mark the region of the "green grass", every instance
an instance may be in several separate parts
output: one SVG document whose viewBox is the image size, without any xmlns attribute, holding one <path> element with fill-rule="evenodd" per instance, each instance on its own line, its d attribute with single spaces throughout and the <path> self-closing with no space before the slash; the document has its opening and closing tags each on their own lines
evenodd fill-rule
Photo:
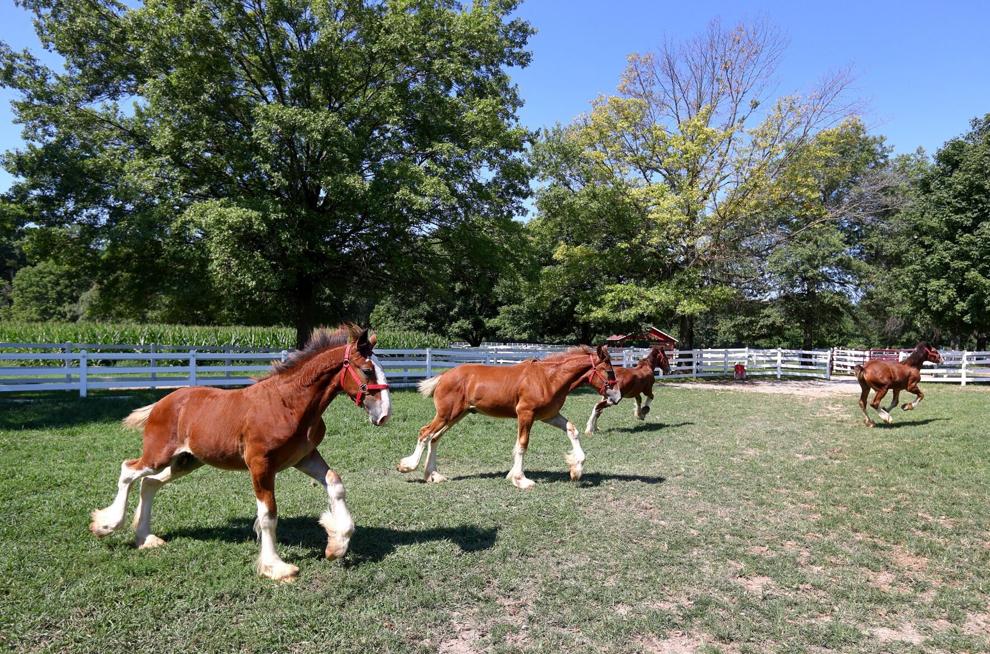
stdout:
<svg viewBox="0 0 990 654">
<path fill-rule="evenodd" d="M 136 551 L 126 531 L 98 540 L 86 530 L 90 509 L 110 503 L 120 460 L 138 454 L 140 438 L 119 428 L 117 420 L 155 394 L 0 397 L 0 644 L 22 651 L 463 652 L 626 652 L 657 651 L 800 652 L 988 651 L 990 616 L 990 452 L 986 436 L 987 390 L 928 385 L 926 401 L 913 413 L 896 412 L 894 427 L 863 428 L 853 398 L 825 399 L 660 387 L 649 422 L 636 422 L 628 401 L 602 415 L 602 433 L 583 440 L 588 456 L 582 483 L 567 480 L 565 435 L 543 424 L 535 427 L 525 466 L 538 487 L 522 492 L 506 482 L 515 424 L 471 415 L 441 441 L 440 469 L 452 481 L 431 487 L 393 470 L 431 414 L 431 402 L 407 391 L 394 394 L 394 419 L 383 428 L 372 428 L 352 404 L 338 399 L 327 412 L 328 435 L 320 451 L 343 476 L 358 529 L 344 563 L 323 561 L 324 531 L 314 522 L 327 503 L 322 490 L 291 469 L 278 477 L 280 554 L 302 568 L 298 582 L 280 585 L 255 576 L 257 548 L 251 528 L 255 506 L 247 475 L 203 469 L 163 490 L 156 503 L 155 532 L 170 542 L 158 551 Z M 571 397 L 563 413 L 582 426 L 596 397 L 586 393 Z"/>
</svg>

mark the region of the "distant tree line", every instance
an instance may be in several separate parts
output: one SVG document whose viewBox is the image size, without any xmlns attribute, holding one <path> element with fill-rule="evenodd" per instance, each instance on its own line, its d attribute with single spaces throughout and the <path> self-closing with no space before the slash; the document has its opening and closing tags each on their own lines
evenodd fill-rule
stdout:
<svg viewBox="0 0 990 654">
<path fill-rule="evenodd" d="M 383 327 L 440 333 L 455 339 L 590 342 L 651 323 L 676 335 L 687 346 L 747 345 L 762 346 L 905 345 L 923 337 L 948 346 L 986 349 L 990 323 L 990 113 L 936 152 L 894 156 L 881 135 L 871 133 L 847 100 L 849 76 L 836 73 L 802 95 L 777 96 L 772 92 L 784 39 L 767 24 L 712 25 L 698 37 L 632 56 L 614 95 L 595 99 L 588 113 L 567 124 L 532 133 L 517 120 L 521 100 L 509 73 L 529 62 L 530 25 L 513 16 L 518 0 L 491 0 L 464 7 L 449 1 L 170 0 L 137 7 L 115 1 L 22 0 L 34 14 L 41 42 L 64 59 L 64 70 L 50 70 L 32 54 L 0 45 L 0 83 L 20 93 L 13 107 L 27 146 L 2 157 L 16 183 L 0 200 L 0 317 L 19 320 L 130 320 L 190 324 L 292 325 L 300 342 L 314 325 L 353 319 Z"/>
</svg>

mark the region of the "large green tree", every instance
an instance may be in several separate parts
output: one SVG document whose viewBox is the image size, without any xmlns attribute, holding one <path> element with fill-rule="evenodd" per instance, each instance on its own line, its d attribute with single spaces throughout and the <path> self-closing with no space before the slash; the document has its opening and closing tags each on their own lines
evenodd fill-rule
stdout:
<svg viewBox="0 0 990 654">
<path fill-rule="evenodd" d="M 21 178 L 14 190 L 50 225 L 73 224 L 96 260 L 102 297 L 153 297 L 157 291 L 191 304 L 221 302 L 228 316 L 294 323 L 300 343 L 317 322 L 337 320 L 369 304 L 368 298 L 399 282 L 409 268 L 423 263 L 419 236 L 471 220 L 501 219 L 515 211 L 529 184 L 522 154 L 528 135 L 515 118 L 520 101 L 506 69 L 528 63 L 529 25 L 510 16 L 518 0 L 488 0 L 465 7 L 452 0 L 149 0 L 137 8 L 115 0 L 22 0 L 34 12 L 41 41 L 65 59 L 65 71 L 48 70 L 32 54 L 3 48 L 0 58 L 3 83 L 22 92 L 14 107 L 29 146 L 5 158 L 7 169 Z"/>
<path fill-rule="evenodd" d="M 933 165 L 919 180 L 918 199 L 906 214 L 901 237 L 904 244 L 903 267 L 896 273 L 904 276 L 906 292 L 916 313 L 923 317 L 929 326 L 963 348 L 972 344 L 985 351 L 990 335 L 990 113 L 972 121 L 970 132 L 946 143 L 936 154 Z"/>
<path fill-rule="evenodd" d="M 553 265 L 561 271 L 586 269 L 594 273 L 594 308 L 586 301 L 574 319 L 579 322 L 630 324 L 678 319 L 681 341 L 691 347 L 696 319 L 723 306 L 737 294 L 740 282 L 754 273 L 741 255 L 744 244 L 779 234 L 768 227 L 767 209 L 799 192 L 813 194 L 816 190 L 789 187 L 784 170 L 821 129 L 835 125 L 846 112 L 840 100 L 847 78 L 837 74 L 804 96 L 771 96 L 776 65 L 782 50 L 782 39 L 772 28 L 759 24 L 725 28 L 715 21 L 703 35 L 680 44 L 668 44 L 655 53 L 631 56 L 617 95 L 596 100 L 591 113 L 568 127 L 549 133 L 540 172 L 546 183 L 539 196 L 540 219 L 551 232 L 569 233 L 564 223 L 581 223 L 580 242 L 562 240 L 553 252 Z"/>
</svg>

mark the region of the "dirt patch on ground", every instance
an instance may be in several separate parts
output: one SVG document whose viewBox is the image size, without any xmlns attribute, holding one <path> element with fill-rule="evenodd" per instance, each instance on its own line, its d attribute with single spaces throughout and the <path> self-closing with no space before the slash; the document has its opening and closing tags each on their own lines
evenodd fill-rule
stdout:
<svg viewBox="0 0 990 654">
<path fill-rule="evenodd" d="M 924 636 L 920 633 L 914 625 L 910 623 L 904 623 L 899 628 L 895 629 L 884 627 L 875 627 L 870 629 L 871 632 L 878 641 L 882 643 L 901 642 L 917 645 L 922 644 L 925 640 Z"/>
<path fill-rule="evenodd" d="M 663 386 L 692 389 L 728 390 L 769 394 L 785 394 L 796 395 L 813 398 L 826 398 L 840 396 L 854 396 L 861 392 L 859 384 L 854 380 L 843 379 L 834 381 L 815 380 L 809 381 L 780 381 L 772 380 L 740 382 L 736 381 L 714 382 L 666 382 Z"/>
</svg>

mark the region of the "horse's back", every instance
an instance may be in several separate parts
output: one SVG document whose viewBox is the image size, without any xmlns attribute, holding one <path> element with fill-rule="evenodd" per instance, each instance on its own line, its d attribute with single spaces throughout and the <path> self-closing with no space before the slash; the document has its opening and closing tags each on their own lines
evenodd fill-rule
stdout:
<svg viewBox="0 0 990 654">
<path fill-rule="evenodd" d="M 464 364 L 444 373 L 434 393 L 435 399 L 460 397 L 465 407 L 498 417 L 514 417 L 516 404 L 519 398 L 520 383 L 533 368 L 533 363 L 528 361 L 510 366 L 493 366 L 481 364 Z"/>
</svg>

